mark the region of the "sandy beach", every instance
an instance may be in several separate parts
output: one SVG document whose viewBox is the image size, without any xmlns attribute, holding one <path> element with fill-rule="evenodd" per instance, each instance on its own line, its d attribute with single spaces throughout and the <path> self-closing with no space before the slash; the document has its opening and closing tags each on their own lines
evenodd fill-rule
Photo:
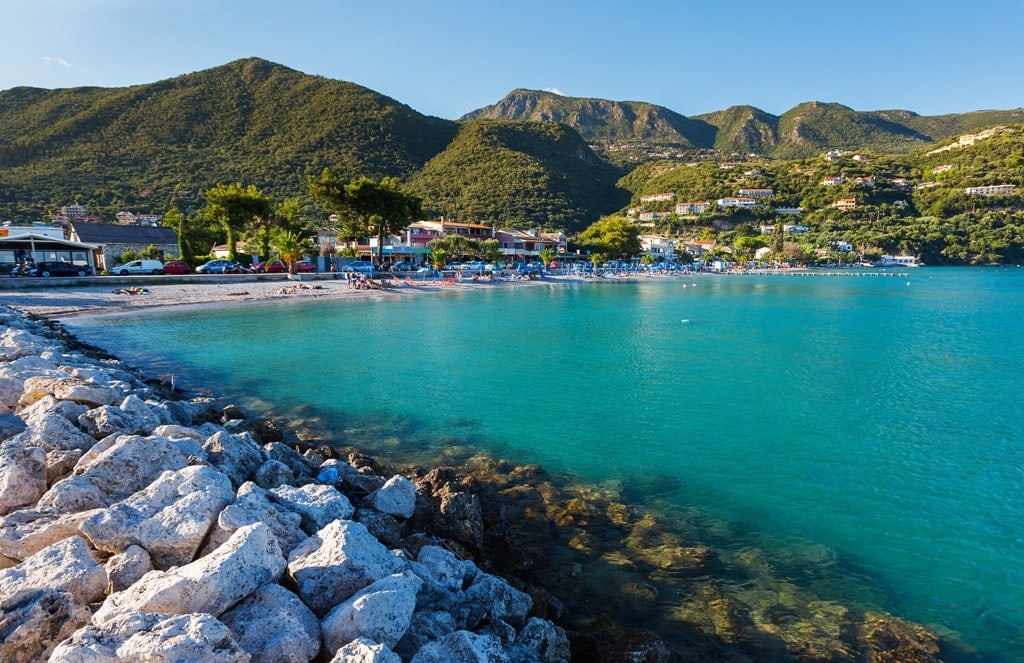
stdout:
<svg viewBox="0 0 1024 663">
<path fill-rule="evenodd" d="M 448 284 L 438 281 L 417 282 L 413 285 L 390 285 L 386 287 L 366 289 L 351 288 L 344 280 L 323 279 L 319 280 L 292 281 L 282 278 L 274 280 L 219 277 L 204 277 L 202 282 L 180 282 L 162 283 L 160 277 L 145 280 L 135 279 L 132 286 L 105 279 L 94 285 L 65 286 L 57 283 L 32 282 L 0 283 L 0 302 L 32 314 L 54 319 L 124 313 L 151 307 L 251 305 L 255 303 L 287 302 L 302 299 L 328 299 L 332 300 L 406 297 L 449 291 L 511 287 L 526 287 L 569 282 L 565 279 L 551 278 L 535 281 L 465 281 Z"/>
</svg>

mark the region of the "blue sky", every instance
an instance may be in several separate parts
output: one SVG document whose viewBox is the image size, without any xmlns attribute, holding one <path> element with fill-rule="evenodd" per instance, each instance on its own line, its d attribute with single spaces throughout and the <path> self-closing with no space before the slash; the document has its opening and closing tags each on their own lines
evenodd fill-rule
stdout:
<svg viewBox="0 0 1024 663">
<path fill-rule="evenodd" d="M 778 115 L 804 101 L 837 102 L 862 111 L 900 108 L 926 115 L 1024 107 L 1024 51 L 1019 46 L 1024 18 L 1024 0 L 901 0 L 848 2 L 721 0 L 704 2 L 637 0 L 633 2 L 533 0 L 505 3 L 423 0 L 17 0 L 3 10 L 5 28 L 0 44 L 0 91 L 22 85 L 46 88 L 86 86 L 116 87 L 154 82 L 254 55 L 314 75 L 356 83 L 405 103 L 421 113 L 452 119 L 499 100 L 514 88 L 553 90 L 570 96 L 654 102 L 687 116 L 748 104 Z"/>
</svg>

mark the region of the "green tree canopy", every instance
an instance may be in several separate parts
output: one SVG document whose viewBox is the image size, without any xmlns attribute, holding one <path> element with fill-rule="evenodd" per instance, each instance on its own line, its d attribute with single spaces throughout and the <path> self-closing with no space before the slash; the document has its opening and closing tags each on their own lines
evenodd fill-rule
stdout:
<svg viewBox="0 0 1024 663">
<path fill-rule="evenodd" d="M 639 254 L 642 249 L 636 227 L 629 219 L 619 216 L 604 216 L 577 235 L 576 240 L 578 244 L 592 252 L 598 252 L 613 258 L 623 258 Z"/>
<path fill-rule="evenodd" d="M 318 177 L 310 177 L 307 182 L 310 193 L 316 199 L 337 212 L 341 221 L 343 235 L 350 238 L 376 235 L 378 239 L 378 261 L 382 254 L 384 237 L 401 233 L 414 220 L 422 215 L 420 197 L 400 191 L 400 181 L 394 177 L 385 177 L 378 181 L 364 176 L 344 182 L 325 168 Z"/>
<path fill-rule="evenodd" d="M 218 223 L 225 232 L 229 259 L 236 260 L 236 236 L 248 228 L 258 219 L 265 219 L 270 216 L 272 209 L 272 201 L 253 185 L 243 186 L 240 182 L 229 185 L 219 184 L 211 189 L 206 194 L 207 205 L 204 209 L 204 217 L 208 220 Z"/>
</svg>

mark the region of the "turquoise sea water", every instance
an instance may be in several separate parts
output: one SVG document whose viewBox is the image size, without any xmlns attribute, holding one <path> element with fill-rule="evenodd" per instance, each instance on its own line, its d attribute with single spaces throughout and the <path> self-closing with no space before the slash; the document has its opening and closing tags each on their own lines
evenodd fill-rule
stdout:
<svg viewBox="0 0 1024 663">
<path fill-rule="evenodd" d="M 345 443 L 346 431 L 375 431 L 353 442 L 389 453 L 455 439 L 484 447 L 496 455 L 601 482 L 619 481 L 644 501 L 644 487 L 656 486 L 661 503 L 698 509 L 730 525 L 739 545 L 821 551 L 875 589 L 869 594 L 879 607 L 957 637 L 990 660 L 1024 661 L 1024 342 L 1024 269 L 921 269 L 904 276 L 712 276 L 446 292 L 378 301 L 317 302 L 166 313 L 72 321 L 71 330 L 154 374 L 266 404 L 280 414 L 300 405 L 323 413 Z"/>
</svg>

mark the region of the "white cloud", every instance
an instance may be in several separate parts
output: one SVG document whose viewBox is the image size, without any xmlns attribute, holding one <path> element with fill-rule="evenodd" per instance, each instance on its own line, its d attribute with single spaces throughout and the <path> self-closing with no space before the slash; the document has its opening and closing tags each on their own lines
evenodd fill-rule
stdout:
<svg viewBox="0 0 1024 663">
<path fill-rule="evenodd" d="M 58 65 L 67 68 L 71 68 L 72 66 L 70 61 L 64 58 L 60 57 L 56 57 L 44 56 L 42 59 L 45 64 L 50 65 Z"/>
<path fill-rule="evenodd" d="M 544 91 L 552 93 L 561 96 L 567 96 L 564 92 L 557 88 L 551 87 L 547 87 L 549 88 L 544 88 Z"/>
</svg>

